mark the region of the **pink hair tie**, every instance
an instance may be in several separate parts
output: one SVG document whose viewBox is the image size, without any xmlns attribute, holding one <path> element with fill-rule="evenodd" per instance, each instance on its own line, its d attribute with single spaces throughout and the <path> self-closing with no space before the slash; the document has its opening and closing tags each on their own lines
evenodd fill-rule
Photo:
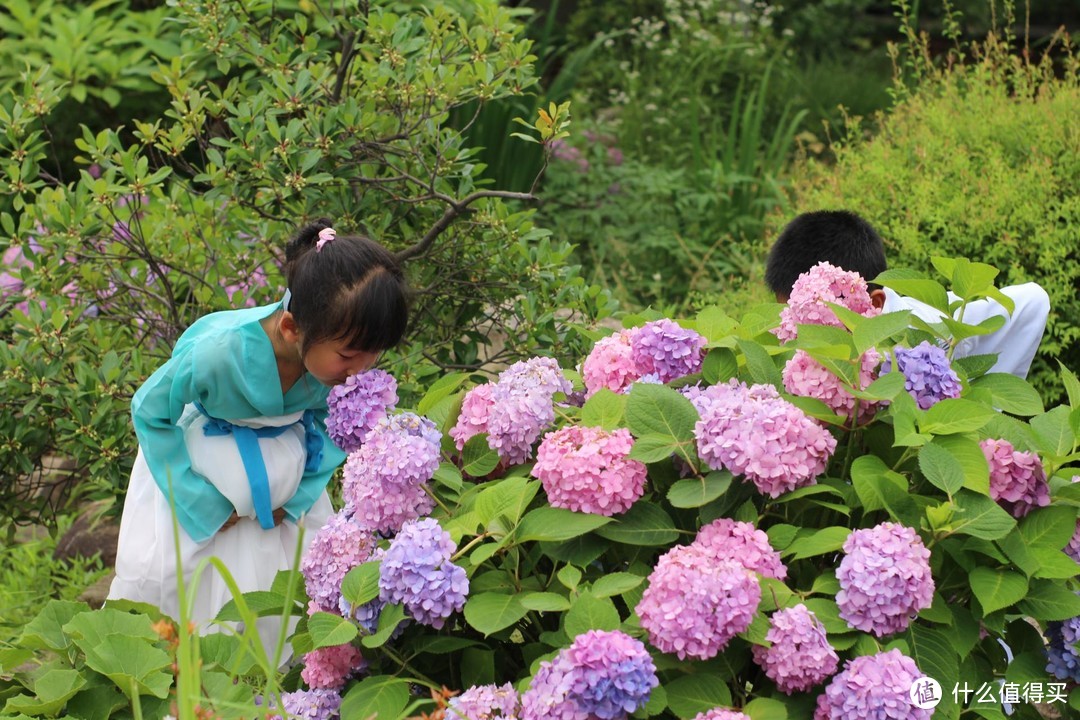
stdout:
<svg viewBox="0 0 1080 720">
<path fill-rule="evenodd" d="M 332 228 L 324 228 L 318 232 L 318 239 L 315 245 L 315 248 L 317 252 L 321 251 L 325 245 L 336 239 L 336 231 Z"/>
</svg>

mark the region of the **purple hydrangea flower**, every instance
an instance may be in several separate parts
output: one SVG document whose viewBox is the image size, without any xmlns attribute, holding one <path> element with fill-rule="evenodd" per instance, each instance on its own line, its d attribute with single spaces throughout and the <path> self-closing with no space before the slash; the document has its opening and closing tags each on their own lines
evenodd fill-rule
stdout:
<svg viewBox="0 0 1080 720">
<path fill-rule="evenodd" d="M 331 389 L 327 399 L 329 412 L 326 422 L 327 432 L 332 441 L 346 453 L 350 453 L 360 448 L 368 434 L 398 401 L 396 380 L 383 370 L 373 369 L 349 377 L 346 382 Z"/>
<path fill-rule="evenodd" d="M 926 410 L 943 399 L 960 397 L 961 385 L 958 376 L 951 366 L 946 353 L 943 349 L 926 341 L 912 348 L 895 347 L 893 353 L 898 368 L 905 378 L 905 388 L 916 401 L 920 409 Z M 887 359 L 883 368 L 883 373 L 891 371 L 891 360 Z"/>
<path fill-rule="evenodd" d="M 786 577 L 787 571 L 778 552 L 773 549 L 766 533 L 755 528 L 751 523 L 737 521 L 726 518 L 720 518 L 701 528 L 692 545 L 708 550 L 709 554 L 717 560 L 732 560 L 738 562 L 748 569 L 767 577 L 782 580 Z"/>
<path fill-rule="evenodd" d="M 989 439 L 979 442 L 989 465 L 989 475 L 990 495 L 995 501 L 1016 518 L 1022 518 L 1036 507 L 1044 507 L 1050 504 L 1049 487 L 1044 469 L 1037 455 L 1029 452 L 1016 451 L 1011 443 L 1003 439 Z"/>
<path fill-rule="evenodd" d="M 342 699 L 338 692 L 328 689 L 317 688 L 312 690 L 304 691 L 303 690 L 282 694 L 282 707 L 292 717 L 301 718 L 305 720 L 335 720 L 338 716 Z"/>
<path fill-rule="evenodd" d="M 304 577 L 307 594 L 318 609 L 327 612 L 338 612 L 341 582 L 349 571 L 371 558 L 375 545 L 375 540 L 371 532 L 354 521 L 344 510 L 329 517 L 326 524 L 320 529 L 307 549 L 301 563 L 301 571 Z"/>
<path fill-rule="evenodd" d="M 651 644 L 663 652 L 674 653 L 681 659 L 692 657 L 704 660 L 715 656 L 736 635 L 749 626 L 760 602 L 761 589 L 756 575 L 738 562 L 730 560 L 717 560 L 705 549 L 692 546 L 675 546 L 660 558 L 649 578 L 649 584 L 636 608 L 642 626 L 648 633 Z"/>
<path fill-rule="evenodd" d="M 751 718 L 745 714 L 736 710 L 718 707 L 696 715 L 693 720 L 751 720 Z"/>
<path fill-rule="evenodd" d="M 631 355 L 640 375 L 645 376 L 654 374 L 662 384 L 700 371 L 704 357 L 703 350 L 707 342 L 705 338 L 695 331 L 683 328 L 670 319 L 660 319 L 641 326 L 631 338 Z"/>
<path fill-rule="evenodd" d="M 915 614 L 931 605 L 935 585 L 929 563 L 930 553 L 914 530 L 899 524 L 886 522 L 875 527 L 853 531 L 842 546 L 845 554 L 836 573 L 841 589 L 836 596 L 839 614 L 850 626 L 880 637 L 905 630 Z"/>
<path fill-rule="evenodd" d="M 471 687 L 458 696 L 449 699 L 445 720 L 518 720 L 518 694 L 510 683 L 500 686 L 492 684 Z"/>
<path fill-rule="evenodd" d="M 440 464 L 439 434 L 431 421 L 411 413 L 403 413 L 391 418 L 385 418 L 372 429 L 362 447 L 350 455 L 344 467 L 343 494 L 347 506 L 353 513 L 358 524 L 384 534 L 394 533 L 407 521 L 426 515 L 434 508 L 434 502 L 425 489 Z"/>
<path fill-rule="evenodd" d="M 1077 649 L 1077 645 L 1080 640 L 1080 616 L 1063 621 L 1052 621 L 1047 624 L 1046 636 L 1048 641 L 1046 648 L 1047 662 L 1046 671 L 1052 674 L 1058 679 L 1076 682 L 1080 682 L 1080 653 Z"/>
<path fill-rule="evenodd" d="M 444 531 L 434 519 L 426 518 L 407 522 L 392 541 L 382 561 L 379 580 L 380 598 L 383 602 L 403 604 L 408 614 L 419 622 L 440 629 L 450 615 L 463 609 L 469 585 L 465 570 L 450 561 L 456 546 L 449 534 Z"/>
<path fill-rule="evenodd" d="M 919 709 L 911 703 L 909 692 L 913 682 L 924 676 L 912 659 L 895 649 L 886 652 L 854 658 L 846 663 L 843 671 L 836 675 L 819 698 L 814 720 L 867 720 L 871 719 L 928 720 L 933 716 L 933 709 Z"/>
<path fill-rule="evenodd" d="M 577 637 L 569 648 L 564 649 L 551 661 L 542 663 L 522 699 L 522 720 L 621 720 L 647 703 L 651 692 L 659 683 L 652 660 L 642 643 L 619 631 L 592 630 Z"/>
<path fill-rule="evenodd" d="M 808 690 L 836 672 L 839 661 L 838 655 L 830 645 L 823 624 L 802 603 L 793 607 L 777 611 L 770 619 L 770 628 L 766 635 L 766 640 L 771 643 L 770 647 L 754 645 L 752 650 L 755 661 L 764 669 L 767 676 L 774 681 L 782 692 L 789 694 Z"/>
<path fill-rule="evenodd" d="M 556 361 L 551 358 L 536 357 L 515 364 L 501 373 L 491 392 L 491 401 L 487 421 L 488 445 L 510 464 L 519 464 L 528 460 L 532 452 L 532 446 L 555 417 L 553 396 L 557 393 L 572 394 L 572 385 L 563 375 Z"/>
<path fill-rule="evenodd" d="M 1080 564 L 1080 520 L 1077 520 L 1076 527 L 1073 535 L 1064 549 L 1065 553 L 1076 562 Z M 1072 477 L 1071 483 L 1080 482 L 1080 475 Z"/>
</svg>

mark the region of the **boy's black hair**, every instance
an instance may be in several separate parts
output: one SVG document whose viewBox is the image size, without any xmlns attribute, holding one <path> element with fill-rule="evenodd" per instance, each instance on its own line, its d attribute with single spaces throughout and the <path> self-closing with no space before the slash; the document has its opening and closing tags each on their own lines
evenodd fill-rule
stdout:
<svg viewBox="0 0 1080 720">
<path fill-rule="evenodd" d="M 829 210 L 805 213 L 797 216 L 782 230 L 769 254 L 766 267 L 765 281 L 774 293 L 786 297 L 790 295 L 795 280 L 820 262 L 825 261 L 844 270 L 857 272 L 869 282 L 887 268 L 883 240 L 868 222 L 853 212 L 842 210 Z"/>
<path fill-rule="evenodd" d="M 330 340 L 344 340 L 349 348 L 369 352 L 379 352 L 394 346 L 402 339 L 407 327 L 410 292 L 402 270 L 394 255 L 370 238 L 356 235 L 339 235 L 316 251 L 319 231 L 332 227 L 330 220 L 322 218 L 302 228 L 286 247 L 285 273 L 291 295 L 289 309 L 303 335 L 304 350 L 319 342 Z"/>
</svg>

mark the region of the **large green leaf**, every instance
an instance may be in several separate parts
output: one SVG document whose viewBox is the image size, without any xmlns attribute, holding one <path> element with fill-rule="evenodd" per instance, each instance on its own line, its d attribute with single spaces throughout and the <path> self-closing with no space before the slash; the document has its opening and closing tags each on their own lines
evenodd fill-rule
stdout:
<svg viewBox="0 0 1080 720">
<path fill-rule="evenodd" d="M 563 595 L 552 592 L 531 592 L 520 594 L 520 603 L 529 610 L 545 612 L 561 612 L 570 608 L 570 601 Z"/>
<path fill-rule="evenodd" d="M 702 478 L 688 478 L 675 482 L 668 491 L 667 498 L 671 505 L 678 508 L 695 508 L 703 506 L 719 497 L 729 489 L 732 481 L 732 474 L 726 471 L 714 471 Z"/>
<path fill-rule="evenodd" d="M 945 449 L 959 465 L 964 475 L 964 487 L 984 495 L 989 495 L 989 468 L 984 454 L 977 441 L 964 435 L 948 435 L 935 437 L 932 441 L 934 445 Z"/>
<path fill-rule="evenodd" d="M 1077 513 L 1075 508 L 1064 506 L 1050 506 L 1035 509 L 1019 521 L 1020 536 L 1030 545 L 1046 545 L 1058 549 L 1064 548 L 1072 537 L 1076 528 Z"/>
<path fill-rule="evenodd" d="M 918 511 L 910 496 L 906 478 L 888 468 L 880 458 L 874 455 L 865 455 L 858 458 L 852 463 L 851 472 L 852 485 L 867 512 L 883 509 L 887 510 L 892 518 L 906 524 L 911 524 Z"/>
<path fill-rule="evenodd" d="M 77 615 L 64 626 L 63 630 L 74 638 L 77 646 L 84 650 L 97 645 L 111 635 L 118 634 L 154 643 L 161 638 L 153 628 L 148 616 L 131 614 L 106 607 L 102 609 Z"/>
<path fill-rule="evenodd" d="M 705 308 L 699 312 L 695 319 L 694 328 L 710 342 L 714 342 L 733 333 L 738 327 L 737 322 L 726 314 L 717 306 L 713 305 Z"/>
<path fill-rule="evenodd" d="M 974 569 L 969 575 L 969 582 L 973 592 L 982 606 L 984 614 L 988 615 L 997 610 L 1013 606 L 1027 595 L 1028 587 L 1027 579 L 1019 573 L 996 570 L 981 566 Z"/>
<path fill-rule="evenodd" d="M 872 317 L 860 319 L 852 334 L 857 352 L 860 356 L 870 348 L 874 347 L 891 337 L 906 330 L 909 326 L 910 310 L 903 311 L 886 313 Z"/>
<path fill-rule="evenodd" d="M 1043 412 L 1043 404 L 1038 392 L 1025 380 L 1009 373 L 990 373 L 974 381 L 972 387 L 985 390 L 990 393 L 994 407 L 1013 414 L 1023 416 L 1032 416 Z"/>
<path fill-rule="evenodd" d="M 398 627 L 406 619 L 405 610 L 401 604 L 389 604 L 384 606 L 380 612 L 376 632 L 371 635 L 362 638 L 361 642 L 365 647 L 372 648 L 380 647 L 387 642 Z"/>
<path fill-rule="evenodd" d="M 919 425 L 921 433 L 931 433 L 940 435 L 978 431 L 997 415 L 993 409 L 979 403 L 960 398 L 941 400 L 926 411 L 920 421 Z"/>
<path fill-rule="evenodd" d="M 90 611 L 86 603 L 55 600 L 50 600 L 45 606 L 25 627 L 19 641 L 19 645 L 25 648 L 63 650 L 72 642 L 63 628 L 80 613 Z"/>
<path fill-rule="evenodd" d="M 639 501 L 626 513 L 616 518 L 614 522 L 605 525 L 596 530 L 598 535 L 612 541 L 630 545 L 653 546 L 658 547 L 673 543 L 679 536 L 671 517 L 660 507 L 648 502 Z"/>
<path fill-rule="evenodd" d="M 609 631 L 617 629 L 621 622 L 618 611 L 610 598 L 599 598 L 587 592 L 578 595 L 567 612 L 564 619 L 564 628 L 568 637 L 573 638 L 590 630 L 602 630 Z"/>
<path fill-rule="evenodd" d="M 172 684 L 172 676 L 164 671 L 173 662 L 168 654 L 151 644 L 146 639 L 119 633 L 106 636 L 92 647 L 83 647 L 87 666 L 112 680 L 122 692 L 132 699 L 133 685 L 138 694 L 147 694 L 165 699 Z"/>
<path fill-rule="evenodd" d="M 48 670 L 36 678 L 34 684 L 34 697 L 18 696 L 9 699 L 4 709 L 4 713 L 24 713 L 28 715 L 41 715 L 54 716 L 64 707 L 68 700 L 77 694 L 86 684 L 87 680 L 78 670 L 58 668 Z"/>
<path fill-rule="evenodd" d="M 357 626 L 348 620 L 337 615 L 324 612 L 317 612 L 308 618 L 308 631 L 315 649 L 341 645 L 351 642 L 358 634 Z"/>
<path fill-rule="evenodd" d="M 249 610 L 259 617 L 278 616 L 282 614 L 285 597 L 275 592 L 267 591 L 252 591 L 243 594 L 243 598 Z M 230 599 L 221 609 L 215 619 L 219 621 L 229 621 L 238 622 L 243 620 L 238 605 L 234 599 Z M 295 601 L 292 610 L 292 614 L 302 614 L 302 609 Z"/>
<path fill-rule="evenodd" d="M 572 539 L 602 527 L 611 522 L 611 518 L 592 514 L 578 513 L 566 509 L 544 506 L 533 510 L 526 514 L 517 528 L 517 542 L 540 541 L 556 542 Z"/>
<path fill-rule="evenodd" d="M 719 706 L 729 707 L 731 703 L 731 695 L 727 684 L 719 677 L 706 673 L 699 673 L 680 677 L 666 684 L 668 708 L 681 718 L 691 718 L 698 714 Z"/>
<path fill-rule="evenodd" d="M 584 426 L 593 427 L 599 427 L 609 431 L 620 427 L 626 414 L 627 396 L 615 393 L 607 388 L 602 388 L 586 401 L 581 410 L 581 421 Z"/>
<path fill-rule="evenodd" d="M 595 597 L 602 598 L 618 595 L 637 587 L 645 580 L 642 576 L 624 572 L 616 572 L 607 574 L 597 579 L 592 585 L 591 592 Z"/>
<path fill-rule="evenodd" d="M 964 471 L 959 462 L 946 448 L 932 440 L 920 449 L 918 457 L 919 466 L 926 478 L 935 486 L 951 496 L 957 492 L 964 484 L 965 478 Z"/>
<path fill-rule="evenodd" d="M 464 616 L 469 625 L 486 636 L 510 626 L 515 623 L 527 614 L 528 610 L 522 603 L 518 596 L 492 592 L 478 594 L 469 598 L 464 607 Z"/>
<path fill-rule="evenodd" d="M 934 711 L 934 718 L 950 719 L 959 717 L 959 709 L 952 697 L 951 690 L 959 679 L 959 658 L 955 650 L 944 636 L 939 629 L 926 627 L 917 623 L 912 625 L 904 635 L 908 645 L 906 652 L 915 662 L 919 669 L 926 675 L 938 681 L 943 688 L 942 701 Z"/>
<path fill-rule="evenodd" d="M 379 578 L 381 562 L 376 560 L 363 563 L 351 569 L 345 576 L 341 585 L 341 593 L 344 598 L 354 608 L 374 600 L 379 594 Z"/>
<path fill-rule="evenodd" d="M 421 415 L 426 415 L 428 411 L 443 399 L 455 392 L 468 377 L 467 373 L 450 373 L 439 378 L 430 386 L 424 396 L 418 403 L 416 407 L 416 412 Z"/>
<path fill-rule="evenodd" d="M 1075 446 L 1076 438 L 1069 420 L 1070 410 L 1067 406 L 1058 406 L 1048 412 L 1031 419 L 1030 425 L 1035 434 L 1035 439 L 1041 452 L 1049 455 L 1064 456 L 1072 452 Z"/>
<path fill-rule="evenodd" d="M 482 477 L 492 472 L 498 464 L 500 458 L 497 452 L 489 446 L 487 433 L 478 433 L 467 440 L 462 450 L 462 471 L 473 477 Z"/>
<path fill-rule="evenodd" d="M 504 515 L 513 523 L 517 522 L 536 494 L 539 488 L 539 482 L 523 477 L 514 477 L 497 481 L 480 492 L 476 499 L 475 510 L 482 525 L 486 526 L 494 519 Z"/>
<path fill-rule="evenodd" d="M 696 409 L 682 394 L 666 386 L 643 383 L 637 383 L 632 386 L 627 403 L 626 414 L 627 425 L 633 434 L 638 437 L 646 435 L 664 435 L 674 438 L 676 442 L 694 441 L 694 427 L 699 418 Z"/>
<path fill-rule="evenodd" d="M 949 308 L 949 301 L 945 287 L 940 283 L 930 279 L 918 272 L 905 269 L 885 270 L 874 282 L 889 288 L 897 292 L 925 303 L 943 312 L 947 312 Z"/>
<path fill-rule="evenodd" d="M 1031 582 L 1028 595 L 1019 605 L 1018 610 L 1024 614 L 1039 620 L 1065 620 L 1080 616 L 1080 596 L 1058 583 L 1047 580 L 1035 580 Z"/>
<path fill-rule="evenodd" d="M 340 708 L 340 717 L 358 720 L 399 720 L 409 700 L 410 694 L 407 680 L 396 677 L 381 675 L 366 678 L 350 689 L 343 699 Z"/>
<path fill-rule="evenodd" d="M 711 348 L 703 361 L 702 375 L 709 384 L 718 384 L 726 382 L 732 378 L 737 377 L 738 371 L 738 363 L 734 354 L 730 349 L 722 347 Z"/>
<path fill-rule="evenodd" d="M 787 549 L 788 553 L 794 552 L 794 559 L 800 559 L 835 552 L 841 549 L 851 532 L 850 528 L 835 526 L 814 530 L 805 530 L 806 535 L 802 536 Z"/>
<path fill-rule="evenodd" d="M 752 700 L 743 707 L 742 712 L 747 715 L 753 720 L 785 720 L 789 717 L 787 707 L 782 701 L 770 698 L 759 697 Z"/>
<path fill-rule="evenodd" d="M 986 540 L 996 540 L 1004 537 L 1016 527 L 1016 521 L 991 498 L 966 490 L 962 490 L 956 495 L 955 502 L 958 508 L 951 523 L 953 532 L 970 535 Z"/>
</svg>

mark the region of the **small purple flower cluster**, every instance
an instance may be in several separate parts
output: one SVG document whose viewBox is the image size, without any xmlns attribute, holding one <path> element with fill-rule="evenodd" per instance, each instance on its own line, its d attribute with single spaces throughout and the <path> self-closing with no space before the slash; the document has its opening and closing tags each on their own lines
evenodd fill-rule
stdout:
<svg viewBox="0 0 1080 720">
<path fill-rule="evenodd" d="M 834 677 L 818 700 L 814 720 L 865 720 L 872 718 L 895 720 L 929 720 L 933 714 L 933 709 L 920 709 L 912 704 L 909 693 L 913 683 L 923 676 L 912 659 L 894 649 L 887 652 L 854 658 L 846 663 L 843 671 Z"/>
<path fill-rule="evenodd" d="M 396 380 L 383 370 L 373 369 L 349 377 L 346 382 L 331 389 L 327 399 L 328 409 L 326 424 L 327 433 L 333 442 L 346 453 L 354 452 L 365 442 L 368 434 L 383 417 L 395 407 L 398 401 Z"/>
<path fill-rule="evenodd" d="M 717 707 L 696 715 L 693 720 L 752 720 L 749 716 L 733 709 L 723 708 Z"/>
<path fill-rule="evenodd" d="M 1046 634 L 1047 642 L 1046 650 L 1047 660 L 1046 671 L 1052 674 L 1058 679 L 1076 682 L 1080 682 L 1080 651 L 1076 648 L 1080 640 L 1080 616 L 1063 621 L 1052 621 L 1047 624 Z"/>
<path fill-rule="evenodd" d="M 926 410 L 942 400 L 958 398 L 961 393 L 961 384 L 958 375 L 952 368 L 946 352 L 941 348 L 927 341 L 923 342 L 911 349 L 896 346 L 893 351 L 897 367 L 905 379 L 905 388 L 921 409 Z M 887 360 L 882 373 L 891 371 L 891 360 Z"/>
<path fill-rule="evenodd" d="M 382 561 L 379 580 L 380 598 L 384 603 L 402 603 L 408 614 L 419 622 L 440 629 L 450 615 L 463 609 L 469 586 L 469 582 L 464 569 L 450 562 L 456 546 L 449 534 L 444 531 L 433 518 L 408 521 L 392 541 Z"/>
<path fill-rule="evenodd" d="M 340 691 L 350 677 L 366 668 L 367 664 L 358 649 L 349 643 L 336 646 L 330 646 L 316 649 L 304 655 L 303 661 L 305 666 L 301 673 L 302 678 L 310 688 Z"/>
<path fill-rule="evenodd" d="M 567 426 L 545 436 L 538 449 L 532 475 L 541 480 L 551 505 L 576 511 L 610 516 L 627 511 L 642 495 L 647 472 L 646 465 L 628 458 L 634 442 L 630 432 L 623 427 L 610 433 L 600 428 L 573 426 Z"/>
<path fill-rule="evenodd" d="M 590 630 L 576 638 L 569 647 L 559 652 L 553 660 L 542 663 L 522 699 L 522 720 L 623 720 L 647 703 L 652 690 L 659 684 L 654 663 L 641 642 L 619 631 Z"/>
<path fill-rule="evenodd" d="M 301 572 L 304 576 L 307 593 L 316 608 L 326 612 L 338 612 L 341 582 L 351 569 L 370 559 L 375 548 L 375 540 L 371 532 L 358 524 L 345 510 L 331 516 L 313 539 L 306 551 L 301 563 Z"/>
<path fill-rule="evenodd" d="M 1076 562 L 1080 564 L 1080 520 L 1078 520 L 1073 535 L 1064 549 L 1065 553 Z M 1072 477 L 1071 482 L 1073 483 L 1080 482 L 1080 475 Z"/>
<path fill-rule="evenodd" d="M 282 706 L 289 718 L 299 718 L 303 720 L 334 720 L 338 717 L 342 699 L 339 693 L 334 690 L 322 688 L 282 694 Z"/>
<path fill-rule="evenodd" d="M 846 389 L 839 378 L 815 360 L 803 350 L 797 350 L 794 355 L 786 364 L 782 375 L 785 388 L 790 394 L 819 399 L 839 415 L 850 419 L 857 401 Z M 858 389 L 863 390 L 875 379 L 877 369 L 881 361 L 881 356 L 873 347 L 862 355 Z M 857 424 L 862 424 L 870 420 L 880 407 L 876 402 L 859 401 Z"/>
<path fill-rule="evenodd" d="M 990 495 L 995 501 L 1016 518 L 1021 518 L 1037 507 L 1044 507 L 1050 504 L 1049 485 L 1041 462 L 1035 453 L 1016 451 L 1011 443 L 1003 439 L 989 439 L 979 442 L 989 466 L 990 483 Z"/>
<path fill-rule="evenodd" d="M 624 392 L 636 381 L 663 384 L 699 371 L 702 366 L 706 339 L 697 332 L 683 328 L 670 319 L 660 319 L 636 328 L 623 330 L 598 341 L 582 365 L 582 377 L 589 397 L 604 387 L 620 393 Z"/>
<path fill-rule="evenodd" d="M 752 650 L 755 661 L 765 670 L 766 676 L 773 680 L 781 691 L 788 694 L 805 691 L 824 680 L 836 672 L 839 662 L 839 657 L 828 641 L 824 626 L 802 603 L 793 607 L 777 611 L 770 619 L 770 628 L 766 635 L 766 640 L 771 643 L 770 647 L 754 645 Z"/>
<path fill-rule="evenodd" d="M 664 652 L 675 653 L 681 660 L 690 657 L 704 660 L 716 656 L 735 635 L 749 627 L 761 599 L 761 589 L 756 575 L 736 560 L 717 560 L 709 549 L 692 544 L 688 546 L 676 546 L 660 557 L 649 579 L 649 585 L 635 609 L 652 645 Z"/>
<path fill-rule="evenodd" d="M 447 707 L 446 720 L 518 720 L 519 696 L 510 683 L 499 686 L 492 684 L 471 687 L 458 696 L 450 699 Z"/>
<path fill-rule="evenodd" d="M 727 518 L 720 518 L 702 527 L 694 540 L 693 545 L 706 550 L 711 558 L 718 560 L 732 560 L 737 561 L 749 570 L 756 572 L 766 577 L 781 580 L 786 579 L 787 571 L 778 553 L 773 549 L 765 532 L 757 529 L 751 523 L 738 521 Z"/>
<path fill-rule="evenodd" d="M 712 469 L 725 469 L 736 475 L 743 475 L 763 493 L 773 497 L 812 483 L 824 471 L 837 443 L 835 437 L 791 403 L 781 399 L 775 389 L 766 385 L 747 386 L 734 379 L 727 384 L 710 386 L 691 402 L 699 409 L 700 418 L 695 429 L 699 457 Z"/>
<path fill-rule="evenodd" d="M 886 522 L 873 527 L 852 532 L 843 545 L 845 555 L 836 573 L 841 589 L 836 596 L 840 616 L 852 627 L 881 637 L 905 630 L 915 614 L 931 605 L 935 586 L 929 562 L 930 552 L 913 529 L 894 523 Z"/>
<path fill-rule="evenodd" d="M 554 399 L 555 393 L 572 394 L 572 385 L 563 375 L 555 359 L 535 357 L 514 364 L 500 374 L 496 383 L 478 386 L 467 393 L 456 426 L 449 432 L 460 451 L 471 436 L 484 432 L 488 433 L 488 445 L 510 464 L 519 464 L 528 460 L 535 442 L 555 418 Z"/>
<path fill-rule="evenodd" d="M 844 326 L 827 303 L 840 305 L 854 312 L 868 317 L 880 314 L 880 310 L 872 304 L 866 281 L 857 273 L 843 270 L 826 262 L 821 262 L 799 277 L 794 284 L 786 307 L 781 311 L 780 325 L 774 332 L 781 341 L 785 342 L 797 338 L 797 325 L 822 325 L 840 327 Z"/>
<path fill-rule="evenodd" d="M 344 467 L 343 494 L 347 507 L 354 515 L 358 524 L 371 530 L 386 534 L 397 532 L 404 523 L 430 513 L 435 504 L 425 488 L 440 464 L 440 434 L 432 421 L 411 413 L 402 413 L 379 421 L 367 436 L 362 447 L 350 455 Z"/>
</svg>

